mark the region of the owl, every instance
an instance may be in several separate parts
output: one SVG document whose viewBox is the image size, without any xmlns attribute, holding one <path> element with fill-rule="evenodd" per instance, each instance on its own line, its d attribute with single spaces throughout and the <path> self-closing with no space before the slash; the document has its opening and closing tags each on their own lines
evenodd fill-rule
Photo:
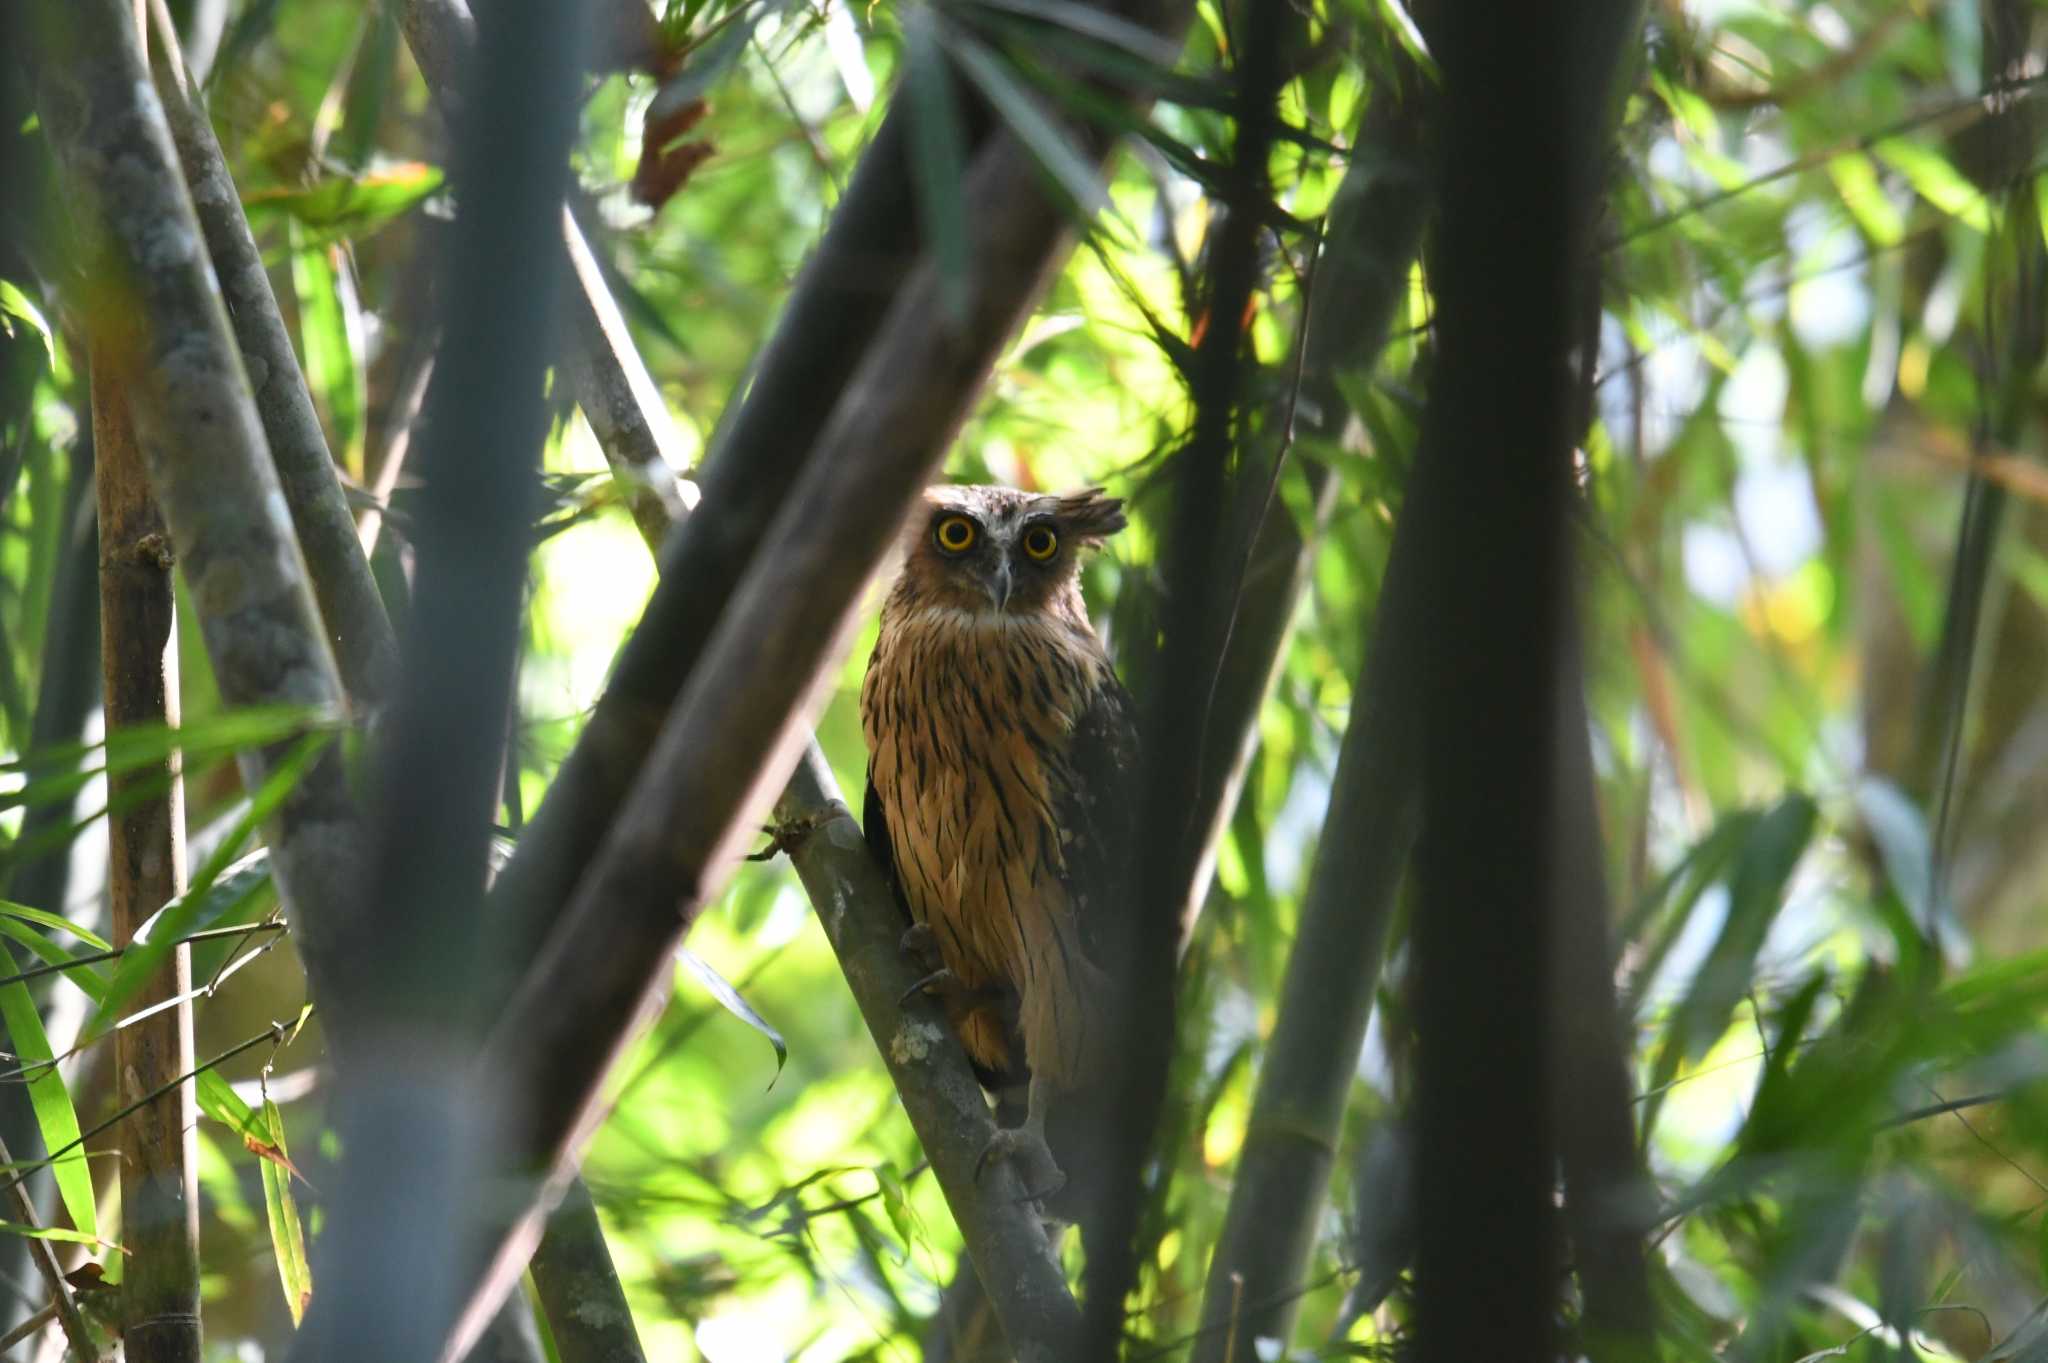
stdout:
<svg viewBox="0 0 2048 1363">
<path fill-rule="evenodd" d="M 1130 700 L 1089 620 L 1077 578 L 1082 555 L 1125 526 L 1121 502 L 1094 489 L 1059 497 L 988 486 L 930 488 L 905 531 L 903 568 L 887 598 L 860 697 L 869 760 L 864 819 L 866 840 L 892 876 L 911 925 L 905 942 L 937 959 L 932 985 L 981 1080 L 998 1095 L 999 1121 L 1024 1097 L 1023 1121 L 1003 1129 L 989 1154 L 1014 1158 L 1028 1193 L 1083 1192 L 1062 1168 L 1061 1116 L 1102 1098 L 1095 1088 L 1104 1072 L 1106 977 L 1098 941 L 1105 916 L 1125 912 L 1123 880 L 1134 811 L 1136 740 Z"/>
</svg>

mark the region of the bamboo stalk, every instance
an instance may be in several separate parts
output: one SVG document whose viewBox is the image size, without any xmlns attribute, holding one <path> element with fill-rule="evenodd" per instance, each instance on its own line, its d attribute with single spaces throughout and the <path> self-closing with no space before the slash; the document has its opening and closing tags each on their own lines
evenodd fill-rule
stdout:
<svg viewBox="0 0 2048 1363">
<path fill-rule="evenodd" d="M 153 41 L 149 46 L 155 83 L 253 392 L 253 396 L 332 649 L 349 695 L 365 707 L 383 703 L 396 681 L 397 647 L 301 369 L 226 162 L 177 46 L 176 28 L 162 0 L 149 0 Z"/>
<path fill-rule="evenodd" d="M 125 399 L 131 383 L 111 351 L 93 344 L 91 387 L 101 545 L 101 609 L 106 729 L 110 737 L 130 727 L 178 722 L 177 665 L 169 540 L 151 494 Z M 196 1363 L 200 1355 L 196 1090 L 183 1082 L 138 1107 L 119 1132 L 122 1239 L 126 1253 L 122 1286 L 122 1349 L 136 1363 Z M 174 751 L 155 763 L 109 776 L 110 901 L 114 944 L 127 945 L 143 922 L 184 889 L 184 808 L 178 757 Z M 124 1106 L 160 1089 L 193 1066 L 191 1003 L 182 1001 L 115 1033 L 116 1095 Z M 189 948 L 181 945 L 134 997 L 138 1010 L 187 995 L 191 986 Z"/>
<path fill-rule="evenodd" d="M 1126 1299 L 1136 1281 L 1140 1212 L 1146 1197 L 1143 1172 L 1164 1102 L 1176 1034 L 1175 966 L 1199 832 L 1187 806 L 1188 792 L 1201 790 L 1211 695 L 1204 688 L 1161 681 L 1146 699 L 1134 845 L 1126 851 L 1131 909 L 1103 925 L 1103 966 L 1115 983 L 1106 1026 L 1122 1043 L 1112 1049 L 1103 1091 L 1124 1097 L 1117 1111 L 1084 1114 L 1090 1144 L 1107 1175 L 1104 1195 L 1079 1226 L 1087 1258 L 1083 1358 L 1112 1359 L 1119 1355 Z M 1232 111 L 1234 136 L 1227 173 L 1227 216 L 1212 245 L 1204 305 L 1208 321 L 1191 362 L 1189 385 L 1196 412 L 1189 442 L 1174 461 L 1172 515 L 1160 556 L 1164 604 L 1156 679 L 1213 676 L 1224 660 L 1235 582 L 1228 581 L 1215 560 L 1231 484 L 1244 467 L 1237 455 L 1248 364 L 1245 353 L 1247 311 L 1259 284 L 1263 207 L 1271 201 L 1270 154 L 1280 123 L 1277 101 L 1305 28 L 1300 15 L 1284 7 L 1247 25 L 1234 58 Z"/>
<path fill-rule="evenodd" d="M 565 368 L 574 393 L 642 532 L 657 535 L 695 499 L 682 481 L 683 465 L 673 424 L 628 332 L 580 223 L 565 201 L 560 211 L 560 239 L 577 285 L 571 296 L 573 343 L 568 347 Z M 454 117 L 463 69 L 477 47 L 476 25 L 466 0 L 402 0 L 400 25 L 412 54 L 444 116 Z"/>
<path fill-rule="evenodd" d="M 123 0 L 46 1 L 37 7 L 39 106 L 70 210 L 80 265 L 75 302 L 108 363 L 131 380 L 126 394 L 152 489 L 165 519 L 226 705 L 297 705 L 332 714 L 344 709 L 343 691 L 234 341 L 133 24 L 133 9 Z M 265 827 L 274 866 L 315 998 L 339 1035 L 353 1029 L 351 984 L 372 974 L 382 953 L 356 926 L 357 890 L 364 844 L 337 750 L 331 749 L 307 773 Z M 259 787 L 293 745 L 288 742 L 239 755 L 245 786 Z"/>
<path fill-rule="evenodd" d="M 36 1237 L 23 1237 L 29 1258 L 51 1295 L 50 1304 L 32 1314 L 0 1343 L 0 1351 L 29 1336 L 53 1319 L 59 1322 L 66 1340 L 79 1358 L 91 1358 L 97 1353 L 92 1330 L 80 1311 L 49 1240 Z M 24 1183 L 18 1179 L 9 1181 L 8 1194 L 14 1205 L 14 1214 L 24 1226 L 38 1226 L 36 1207 Z M 0 1164 L 13 1165 L 14 1157 L 4 1142 L 0 1142 Z"/>
</svg>

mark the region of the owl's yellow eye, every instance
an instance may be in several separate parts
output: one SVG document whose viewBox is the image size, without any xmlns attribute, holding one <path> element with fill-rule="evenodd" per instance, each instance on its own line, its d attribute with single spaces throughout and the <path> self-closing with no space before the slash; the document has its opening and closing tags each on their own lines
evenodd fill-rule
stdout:
<svg viewBox="0 0 2048 1363">
<path fill-rule="evenodd" d="M 1057 535 L 1048 527 L 1041 525 L 1027 529 L 1022 541 L 1026 553 L 1034 560 L 1045 561 L 1054 556 L 1058 547 Z"/>
<path fill-rule="evenodd" d="M 976 527 L 973 521 L 967 517 L 955 515 L 942 519 L 934 529 L 934 539 L 940 550 L 954 554 L 963 553 L 973 545 L 976 535 Z"/>
</svg>

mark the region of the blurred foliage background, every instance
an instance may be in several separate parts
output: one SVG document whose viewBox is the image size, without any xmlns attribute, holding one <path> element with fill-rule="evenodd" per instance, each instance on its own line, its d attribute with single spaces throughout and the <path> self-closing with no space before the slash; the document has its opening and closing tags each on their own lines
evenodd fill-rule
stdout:
<svg viewBox="0 0 2048 1363">
<path fill-rule="evenodd" d="M 1578 526 L 1595 755 L 1644 1145 L 1661 1204 L 1652 1258 L 1669 1357 L 2048 1358 L 2048 1045 L 2041 891 L 2048 809 L 2048 477 L 2040 464 L 2044 309 L 2040 5 L 1889 0 L 1657 0 L 1643 16 L 1600 211 L 1601 289 Z M 613 1110 L 584 1165 L 651 1358 L 713 1360 L 917 1357 L 959 1241 L 800 888 L 773 862 L 748 867 L 690 937 L 690 952 L 746 999 L 736 1010 L 684 964 L 669 1009 L 612 1080 Z M 1036 54 L 1018 22 L 1063 0 L 942 5 L 617 0 L 622 50 L 658 52 L 705 99 L 685 179 L 655 208 L 634 193 L 655 77 L 612 69 L 590 75 L 575 163 L 601 255 L 690 453 L 705 449 L 878 118 L 918 25 L 933 16 L 995 104 L 1030 87 Z M 1375 366 L 1343 375 L 1344 435 L 1295 447 L 1277 488 L 1311 530 L 1310 461 L 1339 481 L 1187 961 L 1170 1189 L 1149 1238 L 1140 1331 L 1182 1356 L 1225 1203 L 1407 471 L 1430 364 L 1428 258 L 1385 262 L 1410 282 Z M 375 560 L 394 610 L 404 606 L 407 483 L 387 484 L 433 341 L 423 242 L 443 228 L 443 130 L 388 9 L 340 0 L 191 0 L 179 17 L 336 452 L 366 508 L 390 493 Z M 1183 373 L 1212 208 L 1200 174 L 1231 137 L 1213 96 L 1238 15 L 1205 4 L 1178 67 L 1188 81 L 1116 160 L 1110 200 L 1006 359 L 948 466 L 953 477 L 1057 490 L 1096 482 L 1135 501 L 1134 524 L 1087 573 L 1098 618 L 1145 582 L 1157 536 L 1147 489 L 1191 419 Z M 0 858 L 15 901 L 92 926 L 104 883 L 103 795 L 36 725 L 84 605 L 64 580 L 90 564 L 82 359 L 32 259 L 0 261 Z M 652 585 L 653 567 L 588 430 L 566 399 L 547 454 L 551 500 L 537 537 L 505 832 L 538 802 Z M 1402 1337 L 1406 1301 L 1354 1291 L 1387 1267 L 1409 1043 L 1397 926 L 1291 1357 L 1380 1356 Z M 1274 185 L 1286 213 L 1314 224 L 1371 133 L 1367 101 L 1427 46 L 1398 0 L 1306 0 L 1315 55 L 1286 89 Z M 290 1338 L 256 1159 L 236 1130 L 202 1123 L 208 1357 L 275 1357 Z M 266 1063 L 316 1233 L 327 1157 L 318 1027 L 222 1066 L 252 1104 Z M 200 1056 L 213 1056 L 298 1013 L 304 988 L 286 944 L 197 1003 Z M 1272 250 L 1251 331 L 1266 401 L 1290 392 L 1310 237 Z M 863 784 L 855 694 L 872 624 L 842 668 L 818 729 L 844 789 Z M 203 847 L 240 796 L 231 765 L 195 750 L 187 768 L 193 839 Z M 62 1071 L 81 1124 L 107 1114 L 107 1075 L 88 1052 Z M 203 649 L 183 650 L 187 723 L 217 715 Z M 86 1000 L 59 984 L 45 1004 L 60 1051 Z M 69 878 L 29 869 L 68 846 Z"/>
</svg>

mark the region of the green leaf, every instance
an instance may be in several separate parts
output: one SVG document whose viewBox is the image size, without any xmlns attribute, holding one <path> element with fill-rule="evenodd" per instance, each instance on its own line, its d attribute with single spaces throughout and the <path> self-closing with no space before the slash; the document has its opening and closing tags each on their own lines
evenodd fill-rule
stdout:
<svg viewBox="0 0 2048 1363">
<path fill-rule="evenodd" d="M 65 1228 L 47 1227 L 38 1227 L 10 1221 L 0 1220 L 0 1234 L 68 1243 L 75 1243 L 100 1248 L 119 1248 L 90 1234 Z"/>
<path fill-rule="evenodd" d="M 873 1171 L 888 1219 L 902 1244 L 907 1247 L 915 1243 L 913 1232 L 915 1223 L 911 1213 L 905 1188 L 893 1165 L 886 1162 L 873 1167 Z"/>
<path fill-rule="evenodd" d="M 0 900 L 0 914 L 70 934 L 101 951 L 112 950 L 111 944 L 91 931 L 60 916 L 9 901 Z"/>
<path fill-rule="evenodd" d="M 148 724 L 125 726 L 102 743 L 53 745 L 0 764 L 0 773 L 31 773 L 81 759 L 94 752 L 104 752 L 104 764 L 95 774 L 120 774 L 159 760 L 172 751 L 181 751 L 187 760 L 281 741 L 308 729 L 340 727 L 343 718 L 318 708 L 299 705 L 276 705 L 223 711 L 186 725 Z"/>
<path fill-rule="evenodd" d="M 20 288 L 8 280 L 0 279 L 0 328 L 13 335 L 13 326 L 5 320 L 8 316 L 19 318 L 35 331 L 42 341 L 47 361 L 54 366 L 55 354 L 50 326 L 42 312 Z"/>
<path fill-rule="evenodd" d="M 298 303 L 301 347 L 307 384 L 327 417 L 336 445 L 333 456 L 359 477 L 363 468 L 365 413 L 367 406 L 366 376 L 361 361 L 364 348 L 361 315 L 345 257 L 338 246 L 309 244 L 309 231 L 293 222 L 288 235 L 292 244 L 291 271 Z"/>
<path fill-rule="evenodd" d="M 963 33 L 945 30 L 947 44 L 957 63 L 1081 213 L 1091 218 L 1109 205 L 1096 165 L 1082 153 L 1041 104 L 1039 97 L 1020 83 L 1003 60 L 981 42 Z"/>
<path fill-rule="evenodd" d="M 1875 155 L 1898 171 L 1921 197 L 1937 208 L 1981 233 L 1988 231 L 1990 224 L 1990 206 L 1983 194 L 1941 152 L 1930 146 L 1901 138 L 1889 138 L 1878 143 L 1874 149 Z"/>
<path fill-rule="evenodd" d="M 26 947 L 45 963 L 61 967 L 64 976 L 96 1002 L 105 995 L 106 974 L 92 965 L 77 964 L 78 954 L 66 949 L 26 924 L 0 915 L 0 934 L 12 938 Z"/>
<path fill-rule="evenodd" d="M 275 1103 L 266 1096 L 261 1116 L 277 1158 L 265 1158 L 261 1164 L 266 1214 L 283 1291 L 295 1328 L 301 1321 L 313 1293 L 312 1279 L 308 1265 L 303 1227 L 291 1186 L 292 1172 L 286 1147 L 282 1117 Z"/>
<path fill-rule="evenodd" d="M 270 1131 L 251 1107 L 234 1092 L 232 1085 L 215 1070 L 209 1068 L 198 1074 L 195 1085 L 198 1106 L 202 1112 L 236 1132 L 255 1154 L 266 1158 L 270 1145 Z"/>
<path fill-rule="evenodd" d="M 1755 959 L 1784 900 L 1787 883 L 1811 841 L 1817 821 L 1817 808 L 1808 796 L 1795 791 L 1760 817 L 1736 858 L 1728 883 L 1729 907 L 1719 937 L 1695 977 L 1691 992 L 1681 1008 L 1676 1024 L 1682 1038 L 1681 1051 L 1688 1060 L 1698 1060 L 1715 1043 L 1737 1004 L 1749 989 Z"/>
<path fill-rule="evenodd" d="M 932 242 L 944 306 L 956 322 L 964 321 L 970 302 L 968 295 L 969 249 L 964 213 L 965 138 L 961 123 L 957 92 L 934 31 L 931 11 L 919 7 L 911 12 L 905 22 L 906 62 L 905 90 L 910 109 L 911 166 L 921 220 Z"/>
<path fill-rule="evenodd" d="M 25 982 L 17 980 L 0 987 L 0 1020 L 4 1020 L 13 1051 L 21 1065 L 29 1098 L 46 1150 L 66 1150 L 52 1161 L 51 1168 L 64 1207 L 77 1231 L 96 1238 L 98 1229 L 91 1173 L 80 1138 L 81 1130 L 67 1087 L 59 1071 L 37 1007 Z M 12 952 L 0 949 L 10 975 L 14 970 Z"/>
<path fill-rule="evenodd" d="M 707 963 L 685 947 L 678 947 L 676 953 L 677 959 L 727 1011 L 766 1038 L 774 1050 L 776 1057 L 776 1071 L 770 1082 L 771 1088 L 780 1074 L 787 1059 L 787 1045 L 782 1035 L 750 1006 L 732 985 Z"/>
<path fill-rule="evenodd" d="M 444 181 L 441 169 L 417 161 L 388 165 L 361 175 L 323 178 L 304 188 L 258 190 L 243 195 L 244 205 L 252 217 L 278 213 L 313 231 L 300 245 L 308 246 L 345 237 L 357 240 L 386 225 L 438 190 Z"/>
</svg>

